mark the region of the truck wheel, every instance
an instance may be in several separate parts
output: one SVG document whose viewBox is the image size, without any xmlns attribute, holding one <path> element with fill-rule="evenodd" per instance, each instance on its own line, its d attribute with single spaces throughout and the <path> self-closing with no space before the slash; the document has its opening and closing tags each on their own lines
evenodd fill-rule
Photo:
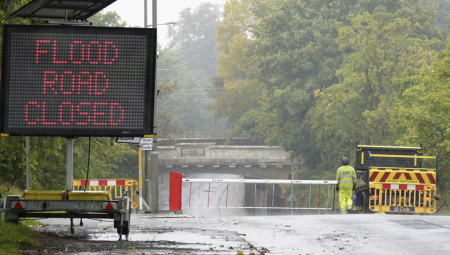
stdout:
<svg viewBox="0 0 450 255">
<path fill-rule="evenodd" d="M 369 206 L 369 194 L 368 190 L 365 190 L 361 193 L 363 193 L 363 197 L 362 210 L 364 214 L 370 213 Z"/>
</svg>

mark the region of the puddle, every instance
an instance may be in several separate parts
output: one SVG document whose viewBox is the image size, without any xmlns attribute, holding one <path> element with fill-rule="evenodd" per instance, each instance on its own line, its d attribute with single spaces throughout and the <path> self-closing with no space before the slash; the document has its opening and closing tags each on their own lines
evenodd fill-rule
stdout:
<svg viewBox="0 0 450 255">
<path fill-rule="evenodd" d="M 128 241 L 149 241 L 156 242 L 160 241 L 169 242 L 192 243 L 221 243 L 225 242 L 230 243 L 230 242 L 237 243 L 244 241 L 243 239 L 232 236 L 217 235 L 213 234 L 193 233 L 191 232 L 188 234 L 179 230 L 179 232 L 159 233 L 151 232 L 153 233 L 131 233 L 128 238 Z M 110 233 L 100 233 L 95 234 L 90 234 L 88 240 L 95 241 L 116 241 L 120 238 L 118 234 Z"/>
<path fill-rule="evenodd" d="M 145 244 L 148 245 L 149 241 L 151 246 L 154 250 L 163 249 L 180 249 L 207 252 L 201 254 L 236 254 L 236 251 L 248 249 L 248 243 L 241 238 L 224 236 L 206 235 L 202 233 L 197 233 L 177 231 L 178 232 L 160 233 L 133 233 L 129 235 L 128 242 L 134 242 L 138 243 L 132 245 L 138 246 Z M 91 234 L 89 238 L 90 241 L 106 241 L 117 242 L 119 238 L 117 234 L 110 233 L 106 234 Z"/>
</svg>

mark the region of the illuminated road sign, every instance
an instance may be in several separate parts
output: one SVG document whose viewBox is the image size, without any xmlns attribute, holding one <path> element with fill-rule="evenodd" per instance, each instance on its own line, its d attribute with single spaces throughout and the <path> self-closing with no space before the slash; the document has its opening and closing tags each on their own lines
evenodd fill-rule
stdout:
<svg viewBox="0 0 450 255">
<path fill-rule="evenodd" d="M 156 29 L 128 28 L 50 26 L 28 26 L 6 25 L 4 29 L 4 42 L 3 46 L 0 132 L 12 135 L 83 136 L 143 136 L 153 133 L 153 112 L 155 81 L 156 45 Z"/>
</svg>

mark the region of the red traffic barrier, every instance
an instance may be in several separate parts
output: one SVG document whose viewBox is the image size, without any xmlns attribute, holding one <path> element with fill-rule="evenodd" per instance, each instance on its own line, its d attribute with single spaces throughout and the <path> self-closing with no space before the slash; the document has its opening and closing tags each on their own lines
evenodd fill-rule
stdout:
<svg viewBox="0 0 450 255">
<path fill-rule="evenodd" d="M 181 173 L 171 172 L 170 175 L 170 187 L 169 206 L 169 210 L 174 211 L 181 211 L 182 209 L 182 203 L 181 199 L 182 195 L 182 175 Z"/>
</svg>

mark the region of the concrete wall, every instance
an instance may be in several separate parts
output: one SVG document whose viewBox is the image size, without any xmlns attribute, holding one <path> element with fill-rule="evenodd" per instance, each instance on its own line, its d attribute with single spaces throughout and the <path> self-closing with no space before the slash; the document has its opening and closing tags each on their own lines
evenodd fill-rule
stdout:
<svg viewBox="0 0 450 255">
<path fill-rule="evenodd" d="M 228 146 L 200 143 L 202 144 L 191 144 L 179 144 L 176 146 L 158 146 L 160 171 L 164 172 L 171 171 L 179 172 L 187 174 L 192 173 L 217 173 L 236 174 L 261 178 L 276 179 L 287 179 L 292 170 L 293 163 L 289 158 L 289 153 L 284 150 L 281 146 Z"/>
</svg>

